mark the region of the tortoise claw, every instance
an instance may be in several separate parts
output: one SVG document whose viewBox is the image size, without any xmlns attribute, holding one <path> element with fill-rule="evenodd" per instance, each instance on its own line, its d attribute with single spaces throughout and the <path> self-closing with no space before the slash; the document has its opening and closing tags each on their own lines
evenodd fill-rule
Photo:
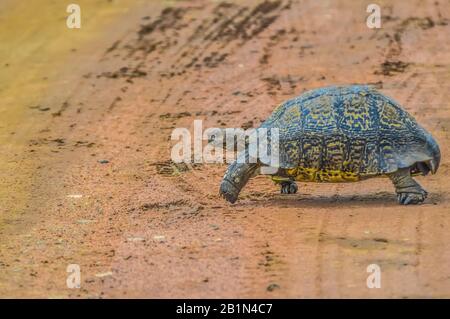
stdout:
<svg viewBox="0 0 450 319">
<path fill-rule="evenodd" d="M 427 192 L 423 190 L 422 192 L 418 193 L 410 193 L 412 192 L 406 193 L 401 193 L 397 194 L 398 202 L 403 205 L 418 204 L 423 202 L 427 197 Z"/>
<path fill-rule="evenodd" d="M 235 203 L 238 197 L 239 192 L 237 188 L 230 182 L 229 181 L 224 179 L 221 184 L 219 194 L 229 202 L 231 203 Z"/>
</svg>

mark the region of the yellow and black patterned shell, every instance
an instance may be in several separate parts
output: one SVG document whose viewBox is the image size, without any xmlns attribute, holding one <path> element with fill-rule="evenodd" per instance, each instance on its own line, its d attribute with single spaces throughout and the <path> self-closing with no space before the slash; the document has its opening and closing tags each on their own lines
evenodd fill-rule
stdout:
<svg viewBox="0 0 450 319">
<path fill-rule="evenodd" d="M 324 175 L 335 174 L 345 179 L 356 180 L 375 175 L 382 175 L 394 172 L 400 168 L 410 167 L 416 163 L 440 157 L 438 146 L 430 134 L 417 123 L 415 119 L 390 98 L 367 86 L 344 86 L 342 87 L 327 87 L 307 92 L 280 105 L 261 126 L 267 128 L 275 127 L 279 129 L 280 145 L 279 144 L 280 166 L 293 175 L 306 175 L 299 179 L 318 181 L 344 181 L 339 179 L 334 180 Z M 320 171 L 323 176 L 316 176 Z"/>
</svg>

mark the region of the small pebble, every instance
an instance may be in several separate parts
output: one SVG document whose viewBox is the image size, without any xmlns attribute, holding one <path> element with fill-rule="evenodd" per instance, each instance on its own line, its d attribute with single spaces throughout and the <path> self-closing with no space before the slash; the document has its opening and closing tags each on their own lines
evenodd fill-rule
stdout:
<svg viewBox="0 0 450 319">
<path fill-rule="evenodd" d="M 81 219 L 76 222 L 79 224 L 88 224 L 94 222 L 95 222 L 95 220 Z"/>
<path fill-rule="evenodd" d="M 157 235 L 153 236 L 153 239 L 160 242 L 165 242 L 166 239 L 165 236 L 161 235 Z"/>
<path fill-rule="evenodd" d="M 110 271 L 103 273 L 99 273 L 94 276 L 101 278 L 109 276 L 111 276 L 114 274 Z"/>
<path fill-rule="evenodd" d="M 80 194 L 71 194 L 66 196 L 69 198 L 81 198 L 84 196 Z"/>
<path fill-rule="evenodd" d="M 281 287 L 277 284 L 271 284 L 267 287 L 267 291 L 275 291 L 273 290 L 278 289 Z"/>
</svg>

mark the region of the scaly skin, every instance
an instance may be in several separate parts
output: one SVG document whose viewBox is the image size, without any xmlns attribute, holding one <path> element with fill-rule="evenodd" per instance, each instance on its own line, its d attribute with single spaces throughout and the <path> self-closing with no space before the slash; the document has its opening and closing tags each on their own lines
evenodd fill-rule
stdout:
<svg viewBox="0 0 450 319">
<path fill-rule="evenodd" d="M 413 204 L 418 204 L 422 202 L 426 199 L 428 193 L 411 177 L 409 168 L 401 169 L 394 173 L 389 175 L 395 187 L 399 203 L 404 205 Z"/>
<path fill-rule="evenodd" d="M 227 170 L 220 186 L 220 195 L 230 202 L 230 203 L 234 203 L 236 201 L 241 190 L 246 184 L 251 177 L 252 177 L 259 166 L 259 164 L 255 164 L 239 163 L 236 161 L 230 165 Z"/>
</svg>

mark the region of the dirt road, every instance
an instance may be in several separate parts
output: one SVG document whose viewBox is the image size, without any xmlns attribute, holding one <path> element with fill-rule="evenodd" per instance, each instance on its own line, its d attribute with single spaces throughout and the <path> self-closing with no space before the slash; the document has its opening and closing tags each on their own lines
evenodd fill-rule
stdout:
<svg viewBox="0 0 450 319">
<path fill-rule="evenodd" d="M 369 29 L 366 25 L 366 1 L 149 1 L 81 1 L 82 29 L 66 28 L 66 3 L 41 0 L 22 2 L 7 0 L 0 5 L 0 261 L 0 297 L 86 298 L 118 297 L 450 297 L 449 167 L 450 91 L 450 4 L 446 1 L 378 2 L 382 9 L 382 29 Z M 383 178 L 350 184 L 299 184 L 299 194 L 279 195 L 279 188 L 262 175 L 250 181 L 236 204 L 230 205 L 218 196 L 218 187 L 226 165 L 175 165 L 170 161 L 171 131 L 178 127 L 193 128 L 193 119 L 202 119 L 205 127 L 257 127 L 278 104 L 309 89 L 334 84 L 372 84 L 402 104 L 440 142 L 442 161 L 438 174 L 418 179 L 431 195 L 422 206 L 398 206 L 391 183 Z M 381 289 L 370 289 L 366 287 L 367 265 L 376 264 L 381 267 Z M 81 289 L 69 289 L 66 284 L 68 264 L 81 266 Z"/>
</svg>

